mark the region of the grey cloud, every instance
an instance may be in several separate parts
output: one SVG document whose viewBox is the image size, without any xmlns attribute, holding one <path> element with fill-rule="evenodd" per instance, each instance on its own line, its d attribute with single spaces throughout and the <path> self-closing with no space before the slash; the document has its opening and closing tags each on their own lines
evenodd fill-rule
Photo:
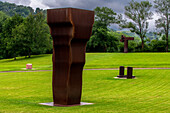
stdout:
<svg viewBox="0 0 170 113">
<path fill-rule="evenodd" d="M 124 6 L 128 4 L 128 2 L 132 1 L 130 0 L 52 0 L 48 1 L 46 0 L 42 0 L 42 4 L 43 4 L 51 8 L 56 8 L 71 7 L 77 8 L 88 9 L 93 10 L 95 7 L 100 6 L 98 7 L 103 7 L 105 6 L 111 8 L 116 12 L 119 13 L 123 13 L 124 11 Z M 134 0 L 139 2 L 143 0 Z M 149 0 L 152 1 L 154 0 Z"/>
<path fill-rule="evenodd" d="M 85 9 L 89 9 L 91 10 L 98 6 L 100 7 L 104 7 L 105 6 L 111 8 L 116 12 L 116 11 L 118 12 L 122 12 L 124 8 L 124 3 L 125 5 L 127 1 L 123 0 L 118 0 L 120 1 L 114 0 L 99 0 L 101 1 L 97 0 L 54 0 L 48 1 L 44 0 L 41 2 L 45 5 L 46 5 L 51 8 L 55 8 L 70 7 L 80 8 Z M 120 2 L 121 1 L 123 2 Z"/>
<path fill-rule="evenodd" d="M 100 7 L 104 7 L 104 6 L 108 7 L 112 9 L 116 12 L 119 13 L 123 13 L 124 11 L 124 6 L 128 4 L 131 0 L 0 0 L 1 1 L 6 1 L 12 3 L 20 4 L 25 5 L 30 5 L 31 1 L 33 2 L 37 1 L 50 8 L 55 8 L 72 7 L 76 8 L 87 9 L 92 10 L 98 6 Z M 140 2 L 140 1 L 144 1 L 142 0 L 134 0 Z M 154 0 L 148 0 L 153 3 Z M 37 7 L 39 7 L 38 4 Z"/>
</svg>

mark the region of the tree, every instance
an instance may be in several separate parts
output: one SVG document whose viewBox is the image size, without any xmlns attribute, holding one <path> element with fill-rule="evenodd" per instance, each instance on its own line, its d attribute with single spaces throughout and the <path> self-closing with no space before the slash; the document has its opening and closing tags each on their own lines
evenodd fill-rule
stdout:
<svg viewBox="0 0 170 113">
<path fill-rule="evenodd" d="M 96 32 L 99 27 L 102 28 L 107 29 L 107 27 L 114 23 L 116 23 L 117 19 L 116 21 L 116 15 L 117 15 L 111 8 L 105 7 L 97 7 L 94 9 L 95 13 L 95 21 L 93 26 L 92 35 Z"/>
<path fill-rule="evenodd" d="M 142 43 L 142 50 L 144 47 L 144 39 L 146 36 L 146 31 L 147 33 L 149 23 L 146 21 L 153 18 L 152 17 L 153 13 L 150 10 L 150 9 L 152 6 L 150 2 L 148 1 L 141 1 L 140 3 L 133 0 L 128 4 L 130 5 L 126 6 L 125 7 L 125 14 L 124 12 L 125 16 L 127 16 L 130 20 L 130 22 L 127 22 L 127 20 L 122 18 L 122 15 L 119 16 L 120 22 L 120 27 L 125 28 L 129 28 L 131 32 L 134 32 L 140 36 Z"/>
<path fill-rule="evenodd" d="M 3 54 L 2 44 L 3 42 L 1 34 L 2 34 L 2 30 L 5 19 L 6 20 L 9 18 L 6 14 L 0 11 L 0 58 L 4 58 L 3 57 L 2 53 Z"/>
<path fill-rule="evenodd" d="M 115 44 L 113 44 L 115 40 L 114 40 L 115 38 L 111 36 L 114 36 L 109 33 L 108 25 L 109 26 L 117 21 L 116 16 L 117 15 L 111 8 L 105 7 L 97 7 L 94 9 L 95 13 L 95 20 L 92 31 L 92 36 L 90 40 L 87 45 L 87 51 L 105 51 L 103 52 L 110 51 L 114 51 L 115 47 L 111 47 Z"/>
<path fill-rule="evenodd" d="M 25 20 L 24 23 L 14 29 L 13 30 L 13 36 L 15 37 L 15 41 L 18 42 L 18 46 L 22 46 L 22 50 L 20 54 L 23 55 L 31 57 L 31 54 L 38 54 L 43 53 L 48 49 L 49 49 L 51 42 L 49 38 L 50 37 L 49 30 L 48 26 L 46 22 L 43 14 L 41 13 L 39 13 L 35 15 L 30 14 Z"/>
<path fill-rule="evenodd" d="M 116 23 L 116 15 L 117 15 L 111 8 L 105 7 L 99 8 L 101 7 L 97 7 L 94 9 L 95 13 L 95 22 L 97 25 L 98 26 L 105 28 L 106 28 L 111 24 Z"/>
<path fill-rule="evenodd" d="M 18 14 L 24 17 L 27 17 L 29 14 L 34 12 L 34 11 L 31 7 L 27 6 L 18 5 L 11 3 L 5 2 L 1 2 L 0 0 L 0 11 L 2 11 L 8 15 L 11 16 L 15 16 L 13 15 Z"/>
<path fill-rule="evenodd" d="M 4 21 L 8 18 L 9 18 L 6 14 L 1 11 L 0 12 L 0 34 L 2 32 L 2 28 Z"/>
<path fill-rule="evenodd" d="M 118 51 L 118 45 L 119 41 L 118 41 L 117 37 L 114 36 L 114 34 L 106 29 L 102 28 L 98 28 L 95 33 L 94 36 L 93 34 L 87 44 L 87 51 L 90 52 L 109 52 Z"/>
<path fill-rule="evenodd" d="M 23 22 L 23 18 L 19 15 L 16 15 L 12 17 L 5 20 L 3 26 L 1 35 L 1 39 L 2 45 L 1 43 L 2 54 L 4 58 L 14 57 L 15 59 L 16 55 L 16 48 L 13 46 L 15 45 L 14 42 L 15 44 L 14 38 L 12 34 L 12 30 L 16 28 L 18 26 Z"/>
<path fill-rule="evenodd" d="M 159 19 L 155 21 L 157 29 L 158 28 L 162 28 L 164 33 L 165 33 L 166 37 L 166 50 L 168 53 L 168 41 L 169 29 L 170 21 L 169 23 L 170 13 L 170 0 L 155 0 L 154 3 L 155 3 L 154 7 L 156 8 L 156 12 L 160 15 L 160 18 Z"/>
<path fill-rule="evenodd" d="M 165 52 L 165 50 L 166 44 L 164 40 L 152 40 L 150 44 L 148 45 L 151 46 L 150 49 L 151 47 L 151 51 L 156 52 Z"/>
</svg>

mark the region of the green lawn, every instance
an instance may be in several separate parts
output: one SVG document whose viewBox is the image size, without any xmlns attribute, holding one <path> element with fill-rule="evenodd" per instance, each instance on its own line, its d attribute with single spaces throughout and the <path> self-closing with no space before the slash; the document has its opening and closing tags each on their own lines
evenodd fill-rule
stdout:
<svg viewBox="0 0 170 113">
<path fill-rule="evenodd" d="M 85 68 L 117 68 L 120 66 L 124 66 L 143 67 L 170 67 L 170 53 L 87 53 L 86 56 L 86 63 Z M 46 54 L 48 55 L 33 55 L 32 58 L 18 57 L 17 56 L 17 60 L 9 59 L 0 60 L 0 71 L 8 71 L 25 70 L 27 62 L 28 63 L 32 63 L 33 65 L 33 70 L 51 70 L 52 68 L 52 55 L 50 54 Z"/>
<path fill-rule="evenodd" d="M 52 112 L 57 113 L 103 113 L 107 112 L 114 113 L 170 113 L 170 91 L 169 93 L 170 86 L 170 70 L 134 70 L 134 74 L 138 79 L 126 79 L 122 80 L 114 79 L 113 77 L 118 75 L 118 70 L 85 70 L 83 73 L 83 82 L 82 101 L 87 102 L 94 103 L 94 105 L 86 106 L 62 107 L 53 107 L 40 105 L 37 103 L 52 102 L 52 72 L 33 72 L 11 73 L 0 73 L 0 113 L 44 113 L 48 113 Z M 89 56 L 94 54 L 88 54 Z M 49 57 L 47 54 L 47 58 Z"/>
<path fill-rule="evenodd" d="M 170 53 L 87 53 L 86 62 L 85 68 L 118 68 L 120 66 L 125 66 L 142 67 L 170 67 Z"/>
<path fill-rule="evenodd" d="M 21 70 L 25 70 L 27 62 L 28 63 L 32 63 L 33 65 L 33 70 L 51 70 L 52 68 L 52 56 L 51 54 L 47 54 L 45 55 L 34 55 L 30 57 L 32 58 L 18 57 L 17 56 L 17 60 L 12 59 L 14 58 L 10 59 L 6 59 L 0 60 L 0 71 L 14 71 Z"/>
</svg>

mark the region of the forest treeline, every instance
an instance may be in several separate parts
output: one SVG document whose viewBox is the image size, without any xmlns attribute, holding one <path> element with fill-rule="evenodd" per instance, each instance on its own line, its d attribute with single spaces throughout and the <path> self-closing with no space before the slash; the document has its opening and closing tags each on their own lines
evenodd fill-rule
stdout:
<svg viewBox="0 0 170 113">
<path fill-rule="evenodd" d="M 4 2 L 0 1 L 0 11 L 4 12 L 5 14 L 9 16 L 13 16 L 17 14 L 21 15 L 22 17 L 26 17 L 30 14 L 35 14 L 39 12 L 41 12 L 45 14 L 46 14 L 46 10 L 40 9 L 41 8 L 36 8 L 35 12 L 34 9 L 28 6 L 18 5 L 17 5 L 13 3 Z"/>
<path fill-rule="evenodd" d="M 170 15 L 169 8 L 169 0 L 155 0 L 153 5 L 148 1 L 136 2 L 132 0 L 125 8 L 124 16 L 120 14 L 115 13 L 111 8 L 105 7 L 97 7 L 94 9 L 95 13 L 95 20 L 92 31 L 92 35 L 90 39 L 87 44 L 86 51 L 89 52 L 123 52 L 124 44 L 120 41 L 121 35 L 130 36 L 135 36 L 135 41 L 129 41 L 129 52 L 162 52 L 170 50 L 169 43 L 169 13 Z M 5 2 L 0 2 L 0 59 L 5 58 L 12 58 L 16 59 L 17 56 L 21 56 L 30 57 L 34 54 L 41 54 L 52 53 L 52 38 L 50 34 L 46 19 L 46 11 L 37 7 L 35 11 L 30 7 L 28 7 L 20 5 L 20 6 L 13 4 Z M 152 19 L 153 14 L 150 7 L 154 7 L 156 12 L 161 15 L 158 20 L 155 21 L 156 26 L 155 27 L 155 32 L 151 32 L 148 30 L 149 24 L 148 20 Z M 128 28 L 130 31 L 116 31 L 109 26 L 115 24 L 119 25 L 120 29 Z M 154 38 L 149 36 L 148 34 L 154 35 Z"/>
</svg>

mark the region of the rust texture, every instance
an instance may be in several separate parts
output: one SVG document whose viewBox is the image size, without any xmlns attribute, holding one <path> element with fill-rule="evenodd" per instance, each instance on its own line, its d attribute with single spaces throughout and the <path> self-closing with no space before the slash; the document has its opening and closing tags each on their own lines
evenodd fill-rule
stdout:
<svg viewBox="0 0 170 113">
<path fill-rule="evenodd" d="M 124 73 L 124 66 L 120 66 L 119 69 L 119 75 L 116 77 L 124 77 L 125 76 Z"/>
<path fill-rule="evenodd" d="M 121 40 L 119 41 L 124 42 L 124 53 L 128 53 L 128 40 L 134 40 L 134 37 L 125 37 L 124 35 L 121 36 Z"/>
<path fill-rule="evenodd" d="M 133 67 L 127 67 L 127 79 L 132 79 L 134 77 L 132 75 L 133 71 Z"/>
<path fill-rule="evenodd" d="M 50 32 L 53 38 L 53 79 L 52 83 L 53 87 L 53 97 L 54 105 L 69 105 L 80 104 L 82 87 L 82 72 L 85 62 L 85 52 L 86 44 L 90 37 L 91 36 L 92 26 L 94 22 L 94 12 L 92 11 L 79 9 L 71 8 L 62 8 L 60 9 L 51 9 L 47 10 L 47 22 L 50 28 Z"/>
</svg>

